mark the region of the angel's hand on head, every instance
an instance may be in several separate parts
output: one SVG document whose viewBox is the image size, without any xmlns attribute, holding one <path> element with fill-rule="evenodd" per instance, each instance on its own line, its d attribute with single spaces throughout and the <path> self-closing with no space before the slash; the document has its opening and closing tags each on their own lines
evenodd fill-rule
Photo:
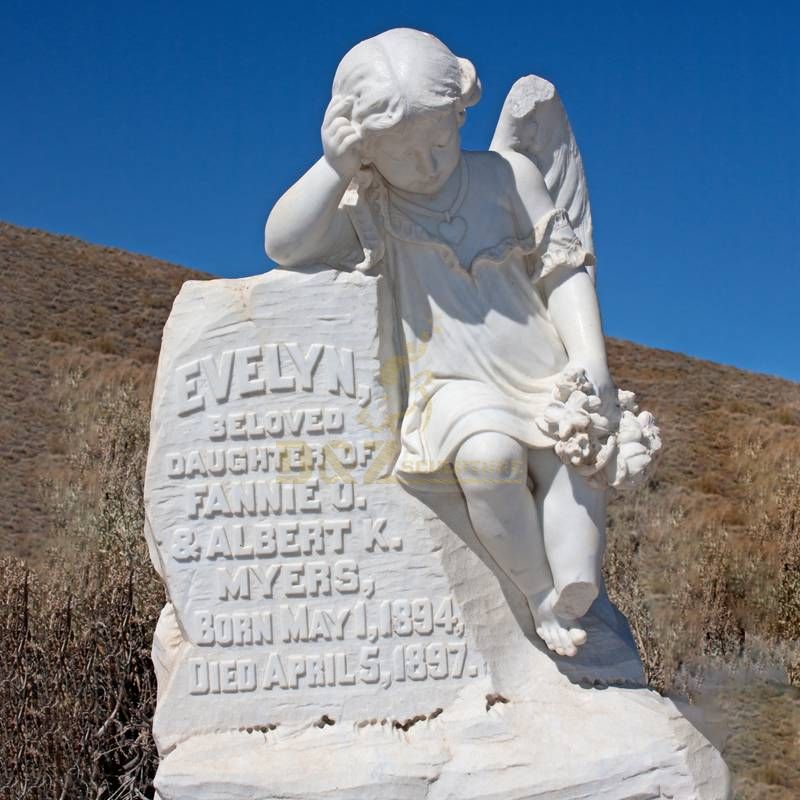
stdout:
<svg viewBox="0 0 800 800">
<path fill-rule="evenodd" d="M 355 175 L 363 162 L 363 139 L 361 126 L 350 119 L 354 100 L 348 97 L 334 96 L 326 111 L 321 132 L 324 156 L 329 165 L 343 178 L 348 179 Z"/>
</svg>

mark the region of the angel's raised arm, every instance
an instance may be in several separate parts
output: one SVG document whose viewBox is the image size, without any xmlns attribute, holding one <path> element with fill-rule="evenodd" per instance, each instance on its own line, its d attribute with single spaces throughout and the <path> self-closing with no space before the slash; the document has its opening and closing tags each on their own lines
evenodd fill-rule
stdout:
<svg viewBox="0 0 800 800">
<path fill-rule="evenodd" d="M 344 253 L 356 246 L 357 242 L 354 230 L 345 212 L 338 207 L 348 184 L 333 171 L 325 159 L 321 158 L 278 200 L 269 215 L 265 229 L 265 247 L 267 255 L 282 267 L 293 267 L 322 262 L 328 263 L 340 253 Z"/>
<path fill-rule="evenodd" d="M 355 231 L 347 213 L 340 205 L 346 190 L 361 164 L 361 129 L 348 118 L 353 103 L 346 98 L 334 97 L 326 112 L 322 128 L 322 141 L 325 154 L 279 199 L 269 216 L 265 230 L 265 248 L 268 256 L 282 266 L 289 267 L 321 262 L 334 263 L 343 255 L 357 247 L 358 242 Z"/>
</svg>

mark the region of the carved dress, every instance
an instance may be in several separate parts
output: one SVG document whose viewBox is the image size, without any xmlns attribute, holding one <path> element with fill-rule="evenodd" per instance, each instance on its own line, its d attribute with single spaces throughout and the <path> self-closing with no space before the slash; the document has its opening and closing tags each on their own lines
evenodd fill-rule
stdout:
<svg viewBox="0 0 800 800">
<path fill-rule="evenodd" d="M 550 317 L 538 281 L 558 268 L 588 266 L 593 260 L 570 226 L 566 212 L 558 208 L 548 213 L 525 235 L 515 218 L 493 228 L 515 230 L 518 234 L 492 242 L 467 265 L 462 265 L 451 245 L 432 234 L 392 204 L 390 193 L 381 177 L 372 172 L 369 185 L 357 187 L 359 197 L 348 205 L 365 257 L 359 268 L 369 268 L 377 262 L 390 283 L 400 321 L 407 359 L 407 405 L 401 425 L 401 451 L 394 470 L 401 480 L 410 481 L 424 474 L 427 483 L 451 463 L 460 445 L 471 435 L 488 431 L 504 433 L 533 448 L 553 448 L 553 439 L 543 433 L 534 420 L 552 400 L 553 387 L 569 358 Z M 464 153 L 471 176 L 470 191 L 485 192 L 478 202 L 484 219 L 497 220 L 497 214 L 513 215 L 508 204 L 499 203 L 491 187 L 497 183 L 496 153 Z"/>
</svg>

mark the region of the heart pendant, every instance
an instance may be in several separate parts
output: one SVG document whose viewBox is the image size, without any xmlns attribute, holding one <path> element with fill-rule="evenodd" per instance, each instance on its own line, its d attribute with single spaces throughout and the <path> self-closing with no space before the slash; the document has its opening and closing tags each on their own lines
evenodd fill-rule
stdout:
<svg viewBox="0 0 800 800">
<path fill-rule="evenodd" d="M 448 221 L 443 221 L 438 224 L 438 230 L 442 237 L 448 242 L 452 244 L 459 244 L 465 236 L 467 228 L 467 222 L 461 217 L 457 216 Z"/>
</svg>

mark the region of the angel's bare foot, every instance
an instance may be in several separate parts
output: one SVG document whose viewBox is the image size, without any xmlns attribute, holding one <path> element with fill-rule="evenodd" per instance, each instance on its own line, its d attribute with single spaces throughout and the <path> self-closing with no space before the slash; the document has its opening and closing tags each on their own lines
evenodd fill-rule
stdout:
<svg viewBox="0 0 800 800">
<path fill-rule="evenodd" d="M 585 631 L 578 627 L 567 627 L 568 623 L 560 619 L 554 609 L 559 595 L 552 589 L 528 600 L 534 619 L 537 633 L 550 650 L 562 656 L 574 656 L 577 652 L 577 648 L 586 642 L 587 636 Z"/>
<path fill-rule="evenodd" d="M 572 582 L 563 587 L 557 594 L 553 607 L 554 614 L 569 619 L 577 619 L 585 615 L 598 595 L 599 590 L 596 584 L 592 582 Z"/>
</svg>

